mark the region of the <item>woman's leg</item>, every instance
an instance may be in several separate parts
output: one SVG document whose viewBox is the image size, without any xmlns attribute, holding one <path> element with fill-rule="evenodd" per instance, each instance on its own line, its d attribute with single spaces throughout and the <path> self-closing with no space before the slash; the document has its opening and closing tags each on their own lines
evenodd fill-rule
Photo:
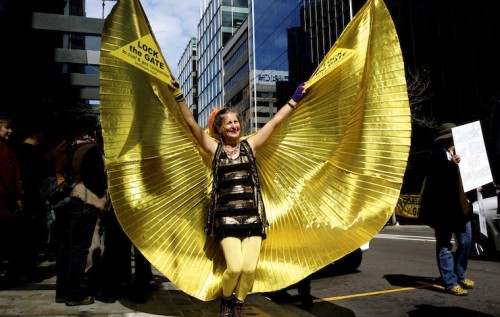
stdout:
<svg viewBox="0 0 500 317">
<path fill-rule="evenodd" d="M 222 276 L 222 286 L 223 296 L 227 298 L 232 296 L 237 284 L 241 274 L 243 265 L 242 243 L 240 239 L 232 237 L 228 237 L 221 240 L 220 244 L 225 258 L 226 264 L 226 269 Z"/>
<path fill-rule="evenodd" d="M 255 236 L 243 239 L 242 244 L 242 267 L 241 274 L 239 278 L 239 282 L 236 287 L 235 295 L 237 300 L 241 301 L 245 300 L 246 297 L 253 285 L 255 274 L 255 272 L 258 261 L 261 248 L 262 238 Z"/>
</svg>

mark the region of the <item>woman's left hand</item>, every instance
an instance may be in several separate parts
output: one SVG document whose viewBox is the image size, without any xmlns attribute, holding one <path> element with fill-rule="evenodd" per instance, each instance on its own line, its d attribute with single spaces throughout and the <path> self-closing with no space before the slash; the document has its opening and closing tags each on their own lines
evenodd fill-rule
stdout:
<svg viewBox="0 0 500 317">
<path fill-rule="evenodd" d="M 297 87 L 291 99 L 297 103 L 303 99 L 306 94 L 306 92 L 304 89 L 305 82 L 303 82 Z"/>
</svg>

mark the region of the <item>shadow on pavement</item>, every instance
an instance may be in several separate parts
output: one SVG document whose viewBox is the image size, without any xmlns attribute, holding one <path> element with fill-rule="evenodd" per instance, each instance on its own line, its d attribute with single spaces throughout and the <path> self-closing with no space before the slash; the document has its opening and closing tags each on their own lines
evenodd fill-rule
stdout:
<svg viewBox="0 0 500 317">
<path fill-rule="evenodd" d="M 420 276 L 415 276 L 400 274 L 391 274 L 387 275 L 384 275 L 384 277 L 391 285 L 403 287 L 426 288 L 432 290 L 440 292 L 444 292 L 445 291 L 440 278 Z"/>
<path fill-rule="evenodd" d="M 459 307 L 438 307 L 431 305 L 417 305 L 415 306 L 418 309 L 408 312 L 408 317 L 417 317 L 440 316 L 444 316 L 477 317 L 494 317 L 494 315 L 484 313 Z"/>
</svg>

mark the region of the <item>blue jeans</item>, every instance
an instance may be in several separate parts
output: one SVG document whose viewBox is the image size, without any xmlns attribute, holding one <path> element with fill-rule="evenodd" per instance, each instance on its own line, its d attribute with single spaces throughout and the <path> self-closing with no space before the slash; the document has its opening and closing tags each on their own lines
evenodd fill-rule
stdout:
<svg viewBox="0 0 500 317">
<path fill-rule="evenodd" d="M 78 198 L 72 197 L 69 203 L 56 211 L 57 216 L 56 225 L 57 252 L 56 261 L 57 278 L 56 283 L 56 299 L 62 299 L 68 301 L 78 301 L 82 300 L 88 296 L 86 288 L 84 276 L 87 258 L 98 216 L 98 209 L 85 203 Z"/>
<path fill-rule="evenodd" d="M 455 286 L 459 285 L 459 282 L 464 280 L 469 258 L 471 247 L 472 234 L 471 233 L 471 222 L 468 220 L 462 230 L 454 230 L 447 228 L 435 227 L 436 249 L 436 253 L 438 268 L 446 290 L 448 290 Z M 454 233 L 457 246 L 455 253 L 452 253 L 452 245 L 451 240 Z"/>
</svg>

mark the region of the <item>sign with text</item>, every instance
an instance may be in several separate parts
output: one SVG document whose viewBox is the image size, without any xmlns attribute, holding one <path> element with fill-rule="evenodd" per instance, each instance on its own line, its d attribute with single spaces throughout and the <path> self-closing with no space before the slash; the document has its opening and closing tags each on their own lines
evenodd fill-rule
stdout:
<svg viewBox="0 0 500 317">
<path fill-rule="evenodd" d="M 305 88 L 307 88 L 311 86 L 332 71 L 339 67 L 347 61 L 352 57 L 353 57 L 356 51 L 352 49 L 342 48 L 337 48 L 329 52 L 322 62 L 315 71 L 311 77 L 307 82 Z"/>
<path fill-rule="evenodd" d="M 399 198 L 395 210 L 396 215 L 408 218 L 418 219 L 419 214 L 420 210 L 419 199 L 420 194 L 403 194 L 399 196 Z"/>
<path fill-rule="evenodd" d="M 112 55 L 144 71 L 170 85 L 172 84 L 170 71 L 152 35 L 149 34 L 120 48 L 110 53 Z"/>
<path fill-rule="evenodd" d="M 479 120 L 471 123 L 459 126 L 452 129 L 455 151 L 461 158 L 459 165 L 464 191 L 466 192 L 492 182 L 493 180 L 482 132 L 481 126 Z"/>
</svg>

